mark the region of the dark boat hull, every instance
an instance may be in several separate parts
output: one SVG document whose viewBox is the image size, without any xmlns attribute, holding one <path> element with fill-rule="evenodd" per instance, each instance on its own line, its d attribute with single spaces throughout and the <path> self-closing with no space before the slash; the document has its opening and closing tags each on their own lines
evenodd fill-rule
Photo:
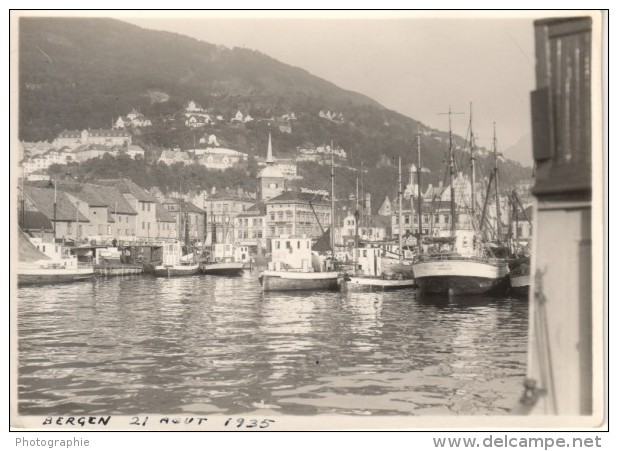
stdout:
<svg viewBox="0 0 618 451">
<path fill-rule="evenodd" d="M 244 268 L 244 263 L 215 263 L 213 264 L 202 264 L 200 267 L 200 272 L 204 274 L 212 275 L 225 276 L 239 276 L 243 274 Z"/>
<path fill-rule="evenodd" d="M 494 293 L 507 290 L 509 286 L 509 269 L 505 261 L 490 261 L 461 258 L 437 258 L 419 262 L 414 265 L 414 270 L 416 282 L 422 292 L 434 294 L 442 293 L 461 294 L 475 294 Z"/>
<path fill-rule="evenodd" d="M 492 279 L 479 277 L 461 276 L 436 276 L 434 277 L 425 277 L 416 279 L 416 283 L 422 292 L 436 294 L 442 293 L 463 294 L 487 294 L 506 290 L 508 287 L 508 277 L 504 277 L 499 279 Z"/>
</svg>

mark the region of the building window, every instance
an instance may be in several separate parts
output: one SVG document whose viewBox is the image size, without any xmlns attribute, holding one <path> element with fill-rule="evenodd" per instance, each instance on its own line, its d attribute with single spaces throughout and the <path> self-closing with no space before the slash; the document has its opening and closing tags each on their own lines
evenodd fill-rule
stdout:
<svg viewBox="0 0 618 451">
<path fill-rule="evenodd" d="M 145 230 L 146 226 L 145 227 L 145 223 L 146 222 L 142 221 L 142 230 Z"/>
<path fill-rule="evenodd" d="M 290 249 L 292 248 L 291 243 L 290 241 L 286 241 L 286 249 Z"/>
<path fill-rule="evenodd" d="M 280 241 L 275 241 L 275 249 L 280 249 Z"/>
<path fill-rule="evenodd" d="M 275 219 L 275 213 L 271 213 L 270 216 L 271 221 L 274 221 Z"/>
</svg>

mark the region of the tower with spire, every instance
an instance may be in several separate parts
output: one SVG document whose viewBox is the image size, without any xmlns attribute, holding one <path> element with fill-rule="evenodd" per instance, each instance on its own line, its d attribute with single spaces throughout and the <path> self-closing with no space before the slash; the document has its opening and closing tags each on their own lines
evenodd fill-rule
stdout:
<svg viewBox="0 0 618 451">
<path fill-rule="evenodd" d="M 257 174 L 258 184 L 258 201 L 264 201 L 272 198 L 280 194 L 285 191 L 285 178 L 281 171 L 276 167 L 272 149 L 272 145 L 271 134 L 269 133 L 267 153 L 266 162 L 266 166 Z"/>
</svg>

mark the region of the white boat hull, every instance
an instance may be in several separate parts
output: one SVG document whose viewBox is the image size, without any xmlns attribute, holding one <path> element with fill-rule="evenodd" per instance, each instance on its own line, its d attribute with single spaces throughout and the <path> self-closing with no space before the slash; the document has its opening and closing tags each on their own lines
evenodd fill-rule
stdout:
<svg viewBox="0 0 618 451">
<path fill-rule="evenodd" d="M 523 297 L 527 296 L 529 291 L 530 285 L 530 278 L 529 274 L 520 275 L 516 276 L 512 275 L 510 277 L 511 291 L 517 295 Z"/>
<path fill-rule="evenodd" d="M 419 262 L 413 265 L 416 282 L 422 292 L 431 293 L 478 294 L 502 290 L 508 287 L 508 276 L 509 272 L 507 263 L 502 261 L 490 262 L 479 260 L 457 259 L 441 259 Z"/>
<path fill-rule="evenodd" d="M 260 274 L 259 279 L 262 286 L 262 291 L 266 292 L 273 291 L 321 291 L 326 290 L 333 291 L 339 289 L 339 274 L 336 272 L 306 272 L 280 271 L 266 270 Z"/>
<path fill-rule="evenodd" d="M 87 280 L 93 278 L 94 272 L 93 267 L 83 268 L 43 268 L 20 266 L 17 271 L 18 275 L 18 285 L 33 285 L 59 283 L 66 283 Z"/>
<path fill-rule="evenodd" d="M 378 277 L 373 277 L 351 276 L 344 281 L 345 289 L 352 291 L 382 291 L 412 288 L 416 286 L 414 279 L 386 279 Z"/>
<path fill-rule="evenodd" d="M 169 277 L 188 276 L 197 274 L 199 271 L 199 264 L 194 264 L 190 265 L 159 265 L 154 267 L 154 275 L 158 277 Z"/>
</svg>

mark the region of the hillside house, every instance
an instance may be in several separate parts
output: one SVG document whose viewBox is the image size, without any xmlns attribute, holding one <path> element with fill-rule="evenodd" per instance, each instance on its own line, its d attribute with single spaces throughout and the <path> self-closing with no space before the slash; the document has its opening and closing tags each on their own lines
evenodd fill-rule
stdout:
<svg viewBox="0 0 618 451">
<path fill-rule="evenodd" d="M 53 142 L 54 146 L 58 148 L 65 147 L 72 149 L 84 145 L 91 144 L 95 144 L 107 146 L 126 146 L 132 143 L 131 134 L 125 130 L 103 129 L 86 129 L 81 131 L 75 130 L 70 131 L 66 130 L 60 133 Z"/>
</svg>

